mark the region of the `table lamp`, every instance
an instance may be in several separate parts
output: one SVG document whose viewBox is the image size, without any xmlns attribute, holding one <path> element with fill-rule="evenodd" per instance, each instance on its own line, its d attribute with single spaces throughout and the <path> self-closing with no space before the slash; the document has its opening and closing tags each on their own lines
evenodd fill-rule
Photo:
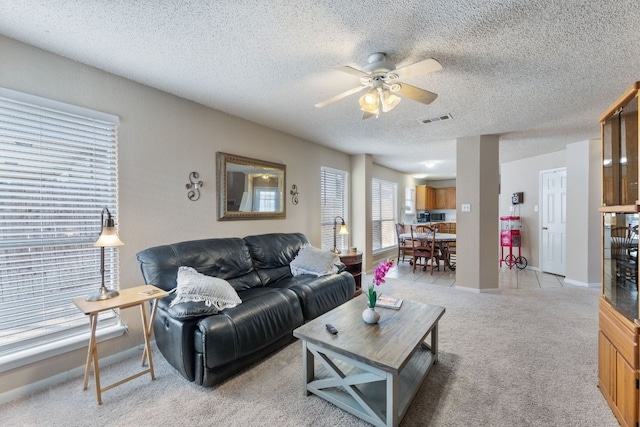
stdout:
<svg viewBox="0 0 640 427">
<path fill-rule="evenodd" d="M 94 245 L 100 247 L 101 253 L 101 286 L 100 291 L 94 294 L 87 296 L 86 301 L 99 301 L 117 297 L 120 293 L 116 290 L 108 290 L 105 285 L 105 247 L 114 247 L 123 245 L 123 243 L 118 236 L 115 227 L 115 223 L 108 209 L 106 207 L 102 210 L 101 217 L 101 233 Z M 107 215 L 106 224 L 104 219 L 105 211 Z"/>
<path fill-rule="evenodd" d="M 337 215 L 334 219 L 334 227 L 333 225 L 334 233 L 334 245 L 332 251 L 333 252 L 340 255 L 341 251 L 337 247 L 337 234 L 344 235 L 348 235 L 348 232 L 346 228 L 345 222 L 343 218 Z M 338 234 L 337 232 L 337 222 L 339 218 L 341 220 L 341 224 L 340 229 Z"/>
</svg>

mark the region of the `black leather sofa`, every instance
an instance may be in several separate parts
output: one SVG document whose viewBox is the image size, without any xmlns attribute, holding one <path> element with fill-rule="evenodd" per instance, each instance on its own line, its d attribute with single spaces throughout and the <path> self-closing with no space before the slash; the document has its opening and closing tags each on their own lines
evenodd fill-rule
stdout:
<svg viewBox="0 0 640 427">
<path fill-rule="evenodd" d="M 179 266 L 189 266 L 203 274 L 224 279 L 232 285 L 243 303 L 214 314 L 202 302 L 188 302 L 169 306 L 176 294 L 160 299 L 154 325 L 155 340 L 162 354 L 187 380 L 206 386 L 216 385 L 294 339 L 292 333 L 295 328 L 351 299 L 355 292 L 355 280 L 344 268 L 338 273 L 318 277 L 307 274 L 292 276 L 289 265 L 300 249 L 309 240 L 301 233 L 274 233 L 240 238 L 220 238 L 189 241 L 145 249 L 137 254 L 145 282 L 169 291 L 175 288 Z"/>
</svg>

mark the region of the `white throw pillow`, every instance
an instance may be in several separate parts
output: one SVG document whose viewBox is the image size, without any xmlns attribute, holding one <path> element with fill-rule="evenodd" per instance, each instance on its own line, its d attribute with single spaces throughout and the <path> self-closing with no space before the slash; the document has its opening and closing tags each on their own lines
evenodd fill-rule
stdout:
<svg viewBox="0 0 640 427">
<path fill-rule="evenodd" d="M 317 276 L 321 276 L 339 272 L 336 264 L 340 262 L 338 255 L 332 252 L 319 249 L 307 244 L 302 247 L 297 255 L 290 264 L 290 268 L 293 276 L 304 274 L 309 274 Z"/>
<path fill-rule="evenodd" d="M 235 307 L 242 302 L 234 289 L 226 280 L 206 275 L 199 273 L 191 267 L 181 266 L 178 271 L 177 280 L 177 297 L 171 302 L 170 306 L 184 302 L 205 302 L 205 306 L 212 306 L 219 310 Z"/>
</svg>

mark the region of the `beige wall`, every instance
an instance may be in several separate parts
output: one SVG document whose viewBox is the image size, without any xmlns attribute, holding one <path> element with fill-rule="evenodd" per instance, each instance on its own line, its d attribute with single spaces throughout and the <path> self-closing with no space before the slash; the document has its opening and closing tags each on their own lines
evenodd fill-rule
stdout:
<svg viewBox="0 0 640 427">
<path fill-rule="evenodd" d="M 496 219 L 498 213 L 499 163 L 499 143 L 497 135 L 478 136 L 459 138 L 456 145 L 456 167 L 457 171 L 456 202 L 457 209 L 456 242 L 457 251 L 456 260 L 456 288 L 481 292 L 480 291 L 498 289 L 498 271 L 497 267 L 498 257 L 495 249 L 498 244 L 498 231 Z M 470 204 L 470 211 L 462 212 L 461 204 Z M 496 268 L 486 268 L 494 265 Z"/>
<path fill-rule="evenodd" d="M 117 115 L 120 119 L 119 136 L 119 212 L 116 220 L 124 246 L 119 249 L 121 287 L 126 288 L 143 284 L 135 254 L 142 249 L 156 245 L 191 239 L 295 231 L 305 233 L 314 245 L 320 246 L 320 167 L 325 166 L 350 171 L 350 159 L 348 155 L 321 146 L 223 113 L 14 41 L 0 36 L 0 55 L 3 65 L 0 69 L 0 86 Z M 287 168 L 286 220 L 216 221 L 215 151 L 222 151 L 284 164 Z M 87 349 L 81 349 L 34 364 L 0 373 L 0 393 L 59 374 L 84 365 Z M 120 352 L 142 343 L 138 312 L 124 309 L 123 316 L 131 335 L 111 340 L 108 345 L 100 348 L 101 357 Z M 186 187 L 190 171 L 197 171 L 204 183 L 199 202 L 188 201 Z M 299 205 L 292 205 L 288 191 L 292 183 L 298 185 Z"/>
<path fill-rule="evenodd" d="M 598 209 L 601 204 L 602 165 L 600 140 L 588 140 L 567 145 L 566 151 L 567 169 L 567 236 L 566 273 L 565 282 L 577 285 L 596 287 L 600 285 L 602 280 L 601 255 L 602 242 L 601 235 L 601 216 Z"/>
</svg>

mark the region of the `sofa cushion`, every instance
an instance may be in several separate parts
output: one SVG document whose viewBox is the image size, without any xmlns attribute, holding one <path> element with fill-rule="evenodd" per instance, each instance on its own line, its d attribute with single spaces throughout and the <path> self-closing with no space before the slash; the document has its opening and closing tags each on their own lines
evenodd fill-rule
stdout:
<svg viewBox="0 0 640 427">
<path fill-rule="evenodd" d="M 319 249 L 307 244 L 302 247 L 299 251 L 298 254 L 290 264 L 290 268 L 293 276 L 297 276 L 303 274 L 310 274 L 316 276 L 322 276 L 338 272 L 338 264 L 340 263 L 340 259 L 337 254 L 326 250 Z"/>
<path fill-rule="evenodd" d="M 305 235 L 301 233 L 271 233 L 267 234 L 248 236 L 244 238 L 254 263 L 256 269 L 264 286 L 267 286 L 284 278 L 291 277 L 291 273 L 289 265 L 296 256 L 300 248 L 304 245 L 309 243 Z"/>
<path fill-rule="evenodd" d="M 169 291 L 177 286 L 177 274 L 180 266 L 191 266 L 200 273 L 227 280 L 236 291 L 244 290 L 262 286 L 260 278 L 254 268 L 249 250 L 241 238 L 215 238 L 181 242 L 173 244 L 154 247 L 138 252 L 137 256 L 145 282 Z"/>
<path fill-rule="evenodd" d="M 181 266 L 178 271 L 177 279 L 176 298 L 170 303 L 171 307 L 181 303 L 190 302 L 204 302 L 206 307 L 213 307 L 218 310 L 223 310 L 227 308 L 234 307 L 242 302 L 234 289 L 226 280 L 209 276 L 199 273 L 193 268 L 186 266 Z"/>
<path fill-rule="evenodd" d="M 300 300 L 303 313 L 305 320 L 311 320 L 353 298 L 355 291 L 355 278 L 349 273 L 343 270 L 343 272 L 326 276 L 318 277 L 311 275 L 303 275 L 295 276 L 279 281 L 270 286 L 281 288 L 286 288 L 294 291 Z"/>
</svg>

